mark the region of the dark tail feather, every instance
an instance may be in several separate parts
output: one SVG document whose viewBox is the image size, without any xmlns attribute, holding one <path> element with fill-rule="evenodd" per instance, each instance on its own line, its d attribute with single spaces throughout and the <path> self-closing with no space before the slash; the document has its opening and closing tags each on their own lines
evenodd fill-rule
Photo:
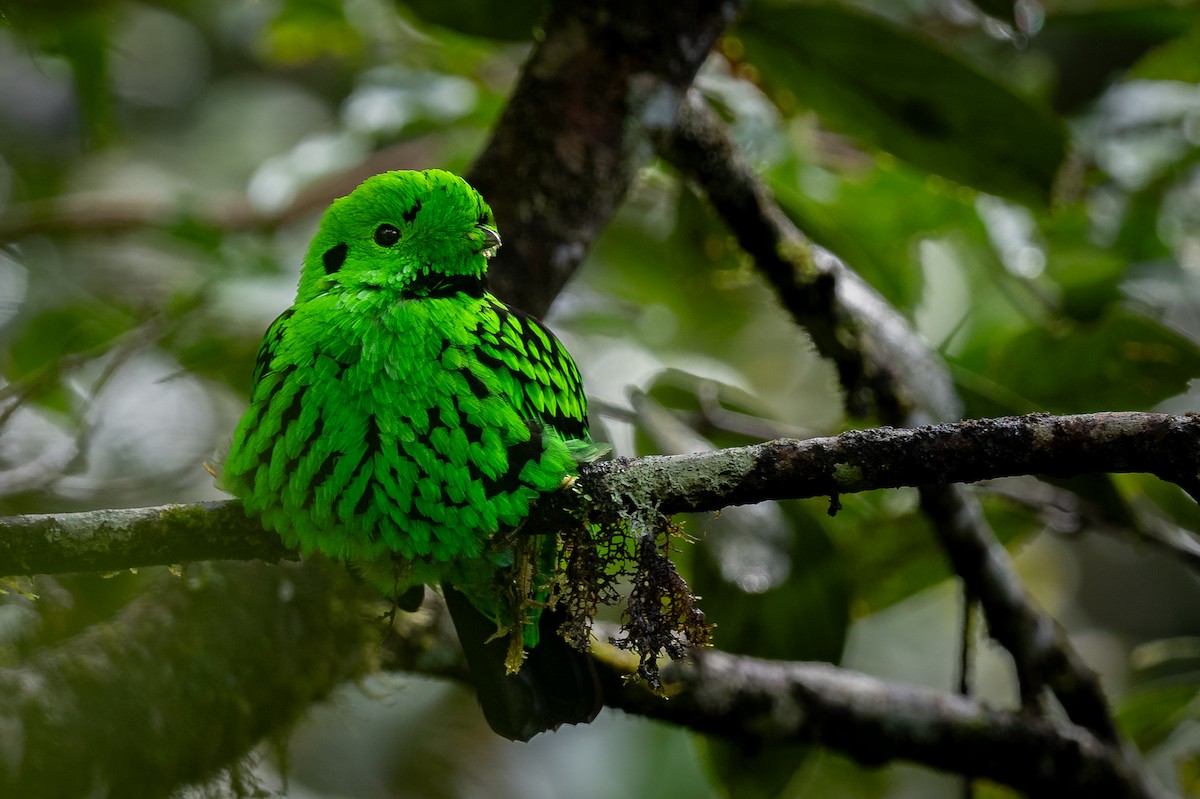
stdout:
<svg viewBox="0 0 1200 799">
<path fill-rule="evenodd" d="M 529 651 L 519 674 L 509 676 L 504 669 L 509 640 L 501 638 L 485 643 L 496 631 L 495 623 L 477 610 L 466 596 L 451 586 L 443 584 L 443 593 L 468 663 L 483 713 L 494 732 L 510 740 L 527 741 L 540 732 L 556 729 L 563 724 L 588 723 L 596 717 L 603 703 L 599 680 L 590 656 L 573 648 L 557 634 L 559 621 L 556 613 L 543 613 L 540 622 L 540 643 Z"/>
</svg>

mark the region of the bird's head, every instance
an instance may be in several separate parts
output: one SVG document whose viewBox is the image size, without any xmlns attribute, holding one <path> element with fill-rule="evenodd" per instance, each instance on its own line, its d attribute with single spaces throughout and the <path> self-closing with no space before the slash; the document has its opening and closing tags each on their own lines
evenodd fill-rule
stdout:
<svg viewBox="0 0 1200 799">
<path fill-rule="evenodd" d="M 477 191 L 461 178 L 443 170 L 391 171 L 370 177 L 348 195 L 332 203 L 309 247 L 301 277 L 297 302 L 332 292 L 379 291 L 398 298 L 445 296 L 461 291 L 480 292 L 488 259 L 500 245 L 492 211 Z"/>
</svg>

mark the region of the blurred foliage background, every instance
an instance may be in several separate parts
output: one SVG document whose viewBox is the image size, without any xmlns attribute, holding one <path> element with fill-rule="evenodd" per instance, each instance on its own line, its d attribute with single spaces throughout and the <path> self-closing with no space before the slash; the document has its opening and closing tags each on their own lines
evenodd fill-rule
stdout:
<svg viewBox="0 0 1200 799">
<path fill-rule="evenodd" d="M 261 331 L 291 301 L 303 251 L 324 205 L 373 171 L 437 166 L 463 172 L 482 145 L 538 32 L 541 2 L 522 0 L 499 9 L 479 0 L 60 1 L 0 5 L 0 515 L 218 499 L 202 463 L 222 446 L 243 407 Z M 697 82 L 798 226 L 865 276 L 947 359 L 970 416 L 1200 407 L 1200 189 L 1200 11 L 1188 3 L 1123 0 L 864 0 L 836 4 L 756 2 L 720 43 Z M 651 164 L 548 318 L 581 365 L 602 433 L 621 454 L 686 451 L 781 436 L 826 435 L 873 420 L 846 417 L 836 379 L 701 199 L 662 162 Z M 515 745 L 491 736 L 464 688 L 407 675 L 387 675 L 347 688 L 258 755 L 251 780 L 286 797 L 476 797 L 605 796 L 955 796 L 956 780 L 908 765 L 867 771 L 825 750 L 741 752 L 662 725 L 606 712 L 595 724 Z M 678 557 L 714 622 L 717 647 L 776 658 L 824 660 L 950 691 L 957 681 L 958 591 L 919 514 L 914 490 L 850 496 L 834 519 L 822 501 L 769 504 L 687 520 L 699 542 Z M 1101 675 L 1124 726 L 1168 787 L 1200 796 L 1200 596 L 1194 571 L 1159 543 L 1200 525 L 1195 504 L 1151 477 L 1129 475 L 1052 484 L 1017 478 L 983 487 L 989 519 L 1013 550 L 1031 589 Z M 110 614 L 160 574 L 39 578 L 0 598 L 0 664 L 10 665 Z M 972 675 L 977 692 L 998 705 L 1017 704 L 1007 657 L 981 641 Z"/>
</svg>

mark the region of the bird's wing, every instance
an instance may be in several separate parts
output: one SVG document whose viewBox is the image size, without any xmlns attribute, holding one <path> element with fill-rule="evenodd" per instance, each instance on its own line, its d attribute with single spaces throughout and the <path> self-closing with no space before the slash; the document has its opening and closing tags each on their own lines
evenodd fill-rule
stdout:
<svg viewBox="0 0 1200 799">
<path fill-rule="evenodd" d="M 588 440 L 587 407 L 579 371 L 571 356 L 548 327 L 537 319 L 488 295 L 489 309 L 497 321 L 480 332 L 479 361 L 492 370 L 508 372 L 514 382 L 513 399 L 523 418 L 545 424 L 566 439 Z"/>
<path fill-rule="evenodd" d="M 264 335 L 257 353 L 253 377 L 253 385 L 257 385 L 269 368 L 276 349 L 287 331 L 287 322 L 295 313 L 295 307 L 289 307 L 280 314 L 271 324 Z"/>
</svg>

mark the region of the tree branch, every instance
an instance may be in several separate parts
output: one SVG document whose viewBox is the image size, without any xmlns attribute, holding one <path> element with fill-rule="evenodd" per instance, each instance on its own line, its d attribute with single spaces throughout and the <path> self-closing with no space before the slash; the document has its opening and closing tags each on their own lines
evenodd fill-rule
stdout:
<svg viewBox="0 0 1200 799">
<path fill-rule="evenodd" d="M 525 63 L 520 81 L 492 137 L 466 177 L 493 207 L 505 241 L 489 271 L 490 283 L 500 297 L 539 317 L 544 314 L 624 197 L 637 172 L 653 155 L 652 138 L 672 129 L 685 93 L 718 38 L 747 0 L 683 0 L 666 4 L 624 0 L 599 2 L 555 2 L 543 26 L 544 36 Z"/>
<path fill-rule="evenodd" d="M 944 771 L 984 778 L 1021 790 L 1031 796 L 1162 797 L 1162 790 L 1129 763 L 1118 746 L 1109 745 L 1082 727 L 991 708 L 975 700 L 909 684 L 888 681 L 822 663 L 772 661 L 709 650 L 694 651 L 691 660 L 671 663 L 662 670 L 670 699 L 655 694 L 639 681 L 627 679 L 637 670 L 637 657 L 602 643 L 592 648 L 609 707 L 729 739 L 750 749 L 776 743 L 815 743 L 841 752 L 871 767 L 901 759 Z M 403 621 L 409 634 L 388 636 L 380 657 L 384 669 L 423 670 L 432 666 L 435 674 L 461 679 L 461 660 L 450 659 L 444 639 L 428 632 L 444 628 L 442 603 L 428 603 L 423 617 Z M 610 626 L 596 625 L 602 640 L 615 630 Z"/>
<path fill-rule="evenodd" d="M 162 795 L 177 784 L 204 780 L 233 761 L 265 734 L 280 728 L 340 684 L 379 667 L 466 680 L 465 667 L 441 602 L 428 601 L 418 614 L 400 613 L 389 631 L 377 617 L 377 605 L 347 571 L 319 558 L 274 569 L 260 564 L 213 564 L 193 568 L 182 578 L 167 576 L 111 620 L 30 658 L 19 668 L 0 668 L 0 787 L 20 796 L 79 795 L 97 790 L 111 796 Z M 627 653 L 601 645 L 596 651 L 609 706 L 735 740 L 747 746 L 788 741 L 816 742 L 874 766 L 898 759 L 993 780 L 1039 796 L 1069 795 L 1155 797 L 1155 789 L 1126 767 L 1116 751 L 1080 727 L 987 708 L 972 700 L 843 670 L 824 664 L 773 662 L 710 651 L 696 652 L 694 664 L 674 664 L 663 669 L 673 695 L 667 701 L 624 679 L 637 664 Z M 154 741 L 154 747 L 130 747 L 128 740 Z M 63 769 L 62 763 L 86 764 L 86 768 Z"/>
<path fill-rule="evenodd" d="M 653 509 L 665 514 L 708 511 L 767 500 L 841 495 L 876 489 L 969 482 L 1019 474 L 1073 475 L 1100 472 L 1148 472 L 1189 487 L 1200 467 L 1200 416 L 1120 412 L 1058 417 L 1040 414 L 910 428 L 879 428 L 805 440 L 781 439 L 751 446 L 684 455 L 623 458 L 587 466 L 577 484 L 579 492 L 564 493 L 534 508 L 530 529 L 550 529 L 570 522 L 569 512 L 616 514 Z M 236 502 L 211 503 L 0 518 L 0 574 L 12 575 L 112 569 L 216 559 L 280 558 L 287 553 L 274 537 L 246 518 Z M 1019 590 L 1019 582 L 1012 582 L 1006 593 Z"/>
<path fill-rule="evenodd" d="M 751 748 L 764 743 L 817 743 L 840 751 L 870 766 L 901 759 L 1010 786 L 1035 797 L 1083 796 L 1096 797 L 1159 797 L 1163 792 L 1129 765 L 1120 752 L 1082 727 L 989 708 L 972 699 L 916 686 L 891 682 L 821 663 L 778 662 L 708 650 L 696 653 L 693 664 L 672 664 L 662 672 L 673 694 L 666 702 L 639 685 L 623 684 L 621 664 L 607 663 L 604 672 L 609 704 L 631 712 L 733 740 Z"/>
<path fill-rule="evenodd" d="M 266 533 L 256 520 L 248 519 L 237 502 L 220 501 L 194 504 L 7 517 L 0 519 L 0 575 L 25 575 L 88 571 L 102 572 L 156 565 L 168 565 L 211 560 L 276 560 L 293 557 L 276 535 Z"/>
<path fill-rule="evenodd" d="M 730 505 L 781 499 L 843 494 L 883 488 L 964 483 L 1020 474 L 1073 475 L 1100 472 L 1148 472 L 1195 491 L 1193 473 L 1200 468 L 1200 416 L 1128 412 L 1065 416 L 1038 414 L 908 428 L 880 428 L 800 441 L 784 439 L 746 447 L 686 455 L 623 459 L 595 465 L 580 482 L 585 491 L 593 496 L 612 490 L 647 506 L 657 506 L 663 513 L 714 510 Z"/>
<path fill-rule="evenodd" d="M 371 667 L 383 624 L 374 620 L 364 592 L 344 568 L 318 558 L 300 566 L 270 567 L 259 564 L 208 564 L 190 569 L 183 579 L 167 575 L 111 619 L 57 645 L 39 651 L 15 667 L 0 668 L 0 793 L 6 796 L 167 796 L 176 785 L 204 780 L 235 761 L 266 735 L 292 722 L 307 706 Z"/>
<path fill-rule="evenodd" d="M 214 745 L 184 777 L 198 781 L 335 685 L 370 667 L 364 649 L 379 630 L 347 575 L 319 558 L 301 567 L 214 564 L 185 579 L 168 579 L 112 620 L 37 656 L 19 669 L 0 669 L 0 728 L 17 730 L 26 740 L 15 769 L 0 772 L 0 778 L 36 796 L 59 762 L 87 762 L 111 785 L 122 786 L 133 776 L 165 781 L 197 741 L 185 724 L 180 734 L 162 735 L 152 707 L 173 707 L 173 717 L 225 720 Z M 676 673 L 689 690 L 666 704 L 614 679 L 611 703 L 618 707 L 746 741 L 815 740 L 870 763 L 899 758 L 992 779 L 1038 794 L 1059 791 L 1091 795 L 1155 795 L 1114 744 L 1076 727 L 985 709 L 968 699 L 896 685 L 820 666 L 770 663 L 706 652 L 696 668 Z M 597 464 L 579 481 L 583 492 L 621 505 L 661 500 L 661 510 L 706 510 L 768 498 L 853 492 L 930 480 L 975 479 L 1029 471 L 1193 469 L 1200 463 L 1200 417 L 1129 413 L 1058 417 L 1038 415 L 909 429 L 877 429 L 806 441 L 786 440 L 695 455 L 654 457 Z M 283 548 L 231 503 L 0 519 L 0 572 L 22 572 L 28 564 L 119 567 L 123 552 L 140 564 L 210 557 L 275 557 Z M 428 621 L 406 616 L 382 652 L 386 665 L 462 678 L 461 663 L 444 637 L 428 636 Z M 217 690 L 208 678 L 227 675 L 255 688 L 256 709 L 211 712 L 212 702 L 233 702 L 242 692 Z M 154 764 L 120 746 L 81 754 L 71 748 L 132 736 L 163 741 Z M 171 666 L 193 661 L 193 651 L 204 651 L 204 672 L 181 681 Z M 263 622 L 268 619 L 270 657 L 246 656 L 244 641 L 264 641 Z M 258 708 L 264 690 L 279 694 Z M 1039 644 L 1055 655 L 1053 640 Z"/>
<path fill-rule="evenodd" d="M 797 323 L 808 329 L 819 351 L 836 363 L 850 410 L 861 415 L 874 407 L 884 421 L 905 426 L 958 417 L 960 404 L 943 362 L 884 299 L 834 255 L 810 242 L 775 203 L 767 188 L 737 152 L 723 122 L 696 91 L 690 92 L 675 128 L 659 143 L 668 159 L 701 187 L 745 250 L 751 255 Z M 959 487 L 939 487 L 945 480 L 929 480 L 921 493 L 922 505 L 943 548 L 972 595 L 979 598 L 992 635 L 1012 653 L 1024 697 L 1035 697 L 1047 683 L 1054 688 L 1070 717 L 1107 739 L 1115 739 L 1115 729 L 1096 676 L 1075 653 L 1058 626 L 1029 600 L 1005 551 L 988 526 L 975 498 Z M 1197 497 L 1195 470 L 1167 468 L 1173 480 Z M 1056 473 L 1051 464 L 1030 472 Z"/>
<path fill-rule="evenodd" d="M 659 139 L 660 149 L 666 159 L 701 190 L 773 288 L 796 323 L 807 330 L 820 353 L 836 365 L 850 412 L 863 417 L 876 405 L 885 420 L 906 425 L 958 419 L 962 408 L 944 364 L 907 322 L 881 295 L 834 254 L 810 241 L 778 206 L 767 187 L 739 154 L 723 122 L 696 90 L 690 91 L 675 126 Z"/>
<path fill-rule="evenodd" d="M 977 502 L 963 499 L 961 486 L 949 486 L 939 490 L 926 485 L 921 490 L 921 506 L 929 515 L 954 570 L 984 608 L 990 634 L 1009 651 L 1017 665 L 1023 701 L 1030 706 L 1043 685 L 1053 690 L 1070 719 L 1108 742 L 1118 742 L 1119 736 L 1097 674 L 1079 657 L 1056 621 L 1033 605 L 1006 552 L 992 534 Z M 978 530 L 988 530 L 988 536 L 976 534 Z"/>
</svg>

